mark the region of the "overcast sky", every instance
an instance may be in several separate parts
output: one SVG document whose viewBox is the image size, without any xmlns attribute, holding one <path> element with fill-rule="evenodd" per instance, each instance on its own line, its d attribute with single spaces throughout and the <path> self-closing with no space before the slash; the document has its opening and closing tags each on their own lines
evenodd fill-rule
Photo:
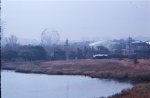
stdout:
<svg viewBox="0 0 150 98">
<path fill-rule="evenodd" d="M 111 1 L 89 0 L 85 0 L 79 1 L 81 0 L 75 1 L 61 0 L 54 1 L 56 0 L 1 0 L 1 17 L 3 21 L 4 27 L 4 35 L 7 36 L 13 34 L 20 38 L 40 39 L 41 33 L 45 28 L 49 28 L 49 30 L 56 30 L 60 33 L 61 40 L 68 38 L 71 40 L 99 39 L 102 40 L 103 39 L 122 38 L 130 36 L 136 37 L 137 36 L 150 36 L 150 1 L 135 1 L 137 0 L 131 1 Z"/>
</svg>

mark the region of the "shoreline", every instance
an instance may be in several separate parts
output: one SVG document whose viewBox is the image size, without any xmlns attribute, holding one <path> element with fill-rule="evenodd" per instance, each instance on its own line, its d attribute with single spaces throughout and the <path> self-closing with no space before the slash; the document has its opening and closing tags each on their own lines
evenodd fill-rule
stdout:
<svg viewBox="0 0 150 98">
<path fill-rule="evenodd" d="M 12 71 L 17 73 L 28 74 L 33 74 L 46 75 L 57 75 L 64 76 L 62 75 L 75 76 L 79 76 L 88 77 L 94 79 L 94 78 L 99 79 L 100 79 L 104 80 L 102 79 L 107 80 L 111 80 L 124 83 L 129 83 L 134 86 L 135 85 L 139 83 L 135 83 L 128 81 L 123 80 L 119 80 L 112 78 L 108 78 L 94 77 L 86 75 L 74 74 L 53 74 L 41 73 L 37 73 L 27 72 L 17 71 L 10 69 L 2 69 L 1 72 L 4 71 Z"/>
<path fill-rule="evenodd" d="M 128 82 L 132 84 L 133 86 L 130 92 L 132 92 L 132 90 L 134 88 L 138 85 L 141 84 L 145 84 L 150 83 L 150 60 L 139 60 L 139 62 L 136 66 L 134 65 L 133 65 L 132 61 L 128 59 L 126 60 L 122 60 L 106 59 L 94 60 L 90 59 L 92 60 L 78 60 L 60 61 L 43 61 L 25 62 L 3 62 L 2 65 L 1 70 L 14 70 L 15 72 L 26 73 L 44 74 L 51 75 L 77 75 L 88 76 L 92 78 L 106 79 L 110 79 L 115 80 L 121 82 Z M 108 98 L 122 98 L 123 95 L 124 96 L 125 96 L 123 91 L 122 90 L 121 94 L 116 94 Z M 116 97 L 116 95 L 120 95 L 120 97 Z M 129 98 L 127 97 L 123 97 L 124 98 Z M 150 88 L 148 89 L 149 91 L 150 89 Z M 150 92 L 150 91 L 148 92 L 149 94 Z"/>
<path fill-rule="evenodd" d="M 75 60 L 65 61 L 43 61 L 25 62 L 3 62 L 1 68 L 1 70 L 14 70 L 15 72 L 28 73 L 46 74 L 51 75 L 79 75 L 88 76 L 92 78 L 96 78 L 113 79 L 118 81 L 122 81 L 134 83 L 149 82 L 150 80 L 150 60 L 148 60 L 149 63 L 148 68 L 134 68 L 132 64 L 132 66 L 123 64 L 122 63 L 123 60 L 114 60 L 107 62 L 108 59 L 104 60 L 92 60 L 91 58 L 92 64 L 86 64 L 87 60 L 79 60 L 73 61 Z M 72 62 L 76 62 L 72 64 L 69 63 Z M 93 65 L 93 61 L 98 63 L 94 63 Z M 129 62 L 129 60 L 124 62 Z M 100 64 L 102 62 L 103 64 Z M 138 64 L 137 67 L 139 67 Z M 48 63 L 51 62 L 50 64 Z M 99 63 L 100 65 L 98 65 Z"/>
<path fill-rule="evenodd" d="M 50 75 L 61 75 L 59 76 L 66 75 L 79 76 L 83 76 L 93 78 L 101 79 L 112 80 L 120 82 L 121 82 L 125 83 L 123 82 L 127 83 L 131 83 L 134 87 L 134 85 L 139 84 L 137 83 L 132 81 L 126 80 L 121 80 L 114 78 L 108 78 L 104 77 L 106 78 L 102 77 L 99 77 L 86 75 L 80 74 L 51 74 L 38 72 L 28 72 L 24 71 L 26 72 L 20 71 L 16 71 L 12 69 L 3 69 L 0 71 L 13 71 L 17 73 L 31 74 L 37 74 Z"/>
</svg>

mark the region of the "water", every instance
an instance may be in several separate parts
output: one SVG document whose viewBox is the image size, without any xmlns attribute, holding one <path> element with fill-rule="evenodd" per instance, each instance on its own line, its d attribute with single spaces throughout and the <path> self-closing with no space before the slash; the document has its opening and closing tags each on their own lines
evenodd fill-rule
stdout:
<svg viewBox="0 0 150 98">
<path fill-rule="evenodd" d="M 121 83 L 113 80 L 109 80 L 99 79 L 82 76 L 76 76 L 70 75 L 72 76 L 64 75 L 52 75 L 30 74 L 18 73 L 11 71 L 2 71 L 1 74 L 1 82 L 2 98 L 97 98 L 101 96 L 108 96 L 119 92 L 123 89 L 132 87 L 132 85 L 128 83 Z"/>
</svg>

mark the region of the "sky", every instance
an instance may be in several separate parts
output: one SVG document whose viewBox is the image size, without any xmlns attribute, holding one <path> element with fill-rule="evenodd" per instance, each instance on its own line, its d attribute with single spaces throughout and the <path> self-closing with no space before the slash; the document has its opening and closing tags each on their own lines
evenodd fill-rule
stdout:
<svg viewBox="0 0 150 98">
<path fill-rule="evenodd" d="M 20 39 L 33 39 L 40 40 L 42 31 L 47 27 L 50 31 L 54 30 L 58 31 L 60 36 L 60 40 L 64 40 L 67 38 L 70 40 L 89 40 L 93 39 L 100 40 L 105 40 L 117 38 L 117 39 L 121 38 L 125 38 L 130 36 L 133 37 L 150 37 L 150 1 L 148 0 L 142 1 L 138 0 L 128 1 L 123 0 L 119 1 L 108 0 L 104 1 L 100 0 L 1 0 L 1 16 L 3 27 L 4 36 L 9 36 L 13 34 L 17 36 Z"/>
</svg>

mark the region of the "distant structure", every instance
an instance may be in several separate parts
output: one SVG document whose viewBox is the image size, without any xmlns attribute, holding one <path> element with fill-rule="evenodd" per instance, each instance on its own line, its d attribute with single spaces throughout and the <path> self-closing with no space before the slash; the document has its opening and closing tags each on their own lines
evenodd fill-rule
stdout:
<svg viewBox="0 0 150 98">
<path fill-rule="evenodd" d="M 132 42 L 133 44 L 133 40 L 130 36 L 127 40 L 126 45 L 126 52 L 128 55 L 132 55 L 134 53 L 133 46 Z"/>
<path fill-rule="evenodd" d="M 103 46 L 109 49 L 109 50 L 112 56 L 113 55 L 128 57 L 133 57 L 137 56 L 139 58 L 146 58 L 150 57 L 150 41 L 142 41 L 136 40 L 130 37 L 124 40 L 124 39 L 115 40 L 103 41 L 99 41 L 92 43 L 89 44 L 89 46 L 95 48 L 95 49 L 99 46 Z M 98 55 L 100 57 L 97 53 L 95 54 L 93 54 L 97 56 Z"/>
<path fill-rule="evenodd" d="M 67 37 L 65 44 L 66 56 L 66 60 L 70 59 L 69 58 L 69 42 Z"/>
<path fill-rule="evenodd" d="M 55 54 L 54 52 L 55 52 L 56 45 L 57 45 L 60 39 L 60 37 L 58 31 L 54 30 L 53 31 L 49 31 L 49 30 L 47 27 L 46 29 L 42 31 L 41 36 L 41 43 L 45 50 L 47 51 L 49 58 L 53 59 L 53 58 Z"/>
<path fill-rule="evenodd" d="M 58 31 L 54 30 L 52 31 L 48 31 L 50 30 L 46 29 L 42 31 L 44 32 L 41 33 L 41 39 L 42 45 L 51 46 L 57 44 L 58 44 L 58 43 L 60 39 L 60 37 Z"/>
</svg>

